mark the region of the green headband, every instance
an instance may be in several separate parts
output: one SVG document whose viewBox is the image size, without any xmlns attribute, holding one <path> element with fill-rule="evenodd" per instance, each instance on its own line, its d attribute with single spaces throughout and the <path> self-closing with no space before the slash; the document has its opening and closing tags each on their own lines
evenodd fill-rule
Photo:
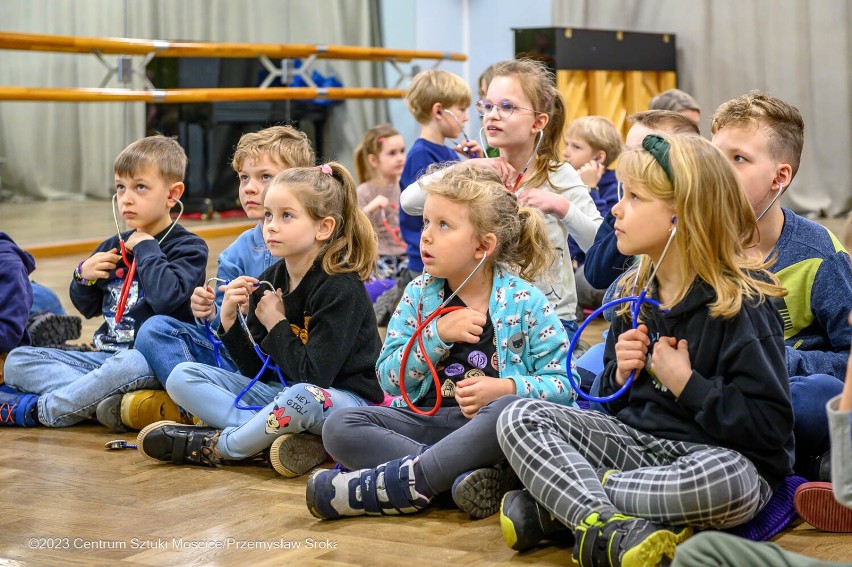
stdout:
<svg viewBox="0 0 852 567">
<path fill-rule="evenodd" d="M 662 168 L 670 182 L 674 184 L 672 171 L 669 159 L 670 145 L 664 138 L 656 134 L 649 134 L 643 140 L 642 147 L 650 153 Z"/>
</svg>

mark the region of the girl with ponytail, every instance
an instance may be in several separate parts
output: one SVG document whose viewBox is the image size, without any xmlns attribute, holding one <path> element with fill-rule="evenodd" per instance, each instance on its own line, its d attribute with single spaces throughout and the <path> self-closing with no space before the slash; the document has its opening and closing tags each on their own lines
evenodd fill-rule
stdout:
<svg viewBox="0 0 852 567">
<path fill-rule="evenodd" d="M 565 125 L 565 101 L 556 87 L 553 74 L 543 63 L 529 59 L 502 61 L 492 66 L 493 76 L 488 85 L 486 96 L 475 104 L 482 119 L 486 150 L 490 147 L 499 148 L 499 158 L 470 160 L 471 165 L 496 169 L 507 190 L 517 194 L 519 202 L 544 212 L 548 237 L 557 255 L 548 272 L 536 280 L 535 284 L 546 296 L 556 311 L 570 337 L 576 332 L 577 295 L 572 260 L 567 246 L 568 236 L 572 236 L 584 252 L 591 246 L 602 218 L 576 170 L 562 160 L 560 147 Z M 420 186 L 430 183 L 431 179 L 421 178 L 419 184 L 412 184 L 401 194 L 401 204 L 407 214 L 418 214 L 426 194 Z"/>
<path fill-rule="evenodd" d="M 142 430 L 137 443 L 141 453 L 150 458 L 180 464 L 214 466 L 228 460 L 246 459 L 267 450 L 272 467 L 287 478 L 301 475 L 327 459 L 320 434 L 326 417 L 341 408 L 381 403 L 385 399 L 374 372 L 381 344 L 371 303 L 363 282 L 375 271 L 378 245 L 370 222 L 358 206 L 355 183 L 348 171 L 336 162 L 313 168 L 293 168 L 277 175 L 263 193 L 263 237 L 272 256 L 283 258 L 256 278 L 243 275 L 220 287 L 224 292 L 219 333 L 240 372 L 233 372 L 198 363 L 181 363 L 169 376 L 167 391 L 175 402 L 208 425 L 201 427 L 161 421 Z M 271 366 L 278 366 L 286 384 L 282 384 Z M 259 375 L 259 380 L 251 386 L 251 377 Z"/>
<path fill-rule="evenodd" d="M 515 194 L 505 190 L 498 173 L 490 168 L 479 168 L 466 162 L 449 168 L 429 186 L 423 214 L 424 226 L 419 245 L 425 273 L 409 284 L 388 326 L 387 337 L 376 368 L 382 388 L 391 395 L 402 394 L 402 379 L 410 407 L 397 398 L 392 407 L 351 408 L 335 413 L 326 421 L 323 433 L 326 449 L 335 460 L 355 472 L 324 471 L 309 478 L 307 493 L 308 507 L 315 516 L 328 519 L 351 515 L 408 513 L 420 510 L 439 494 L 450 490 L 457 505 L 474 519 L 496 514 L 502 493 L 511 487 L 514 475 L 501 463 L 504 459 L 496 439 L 496 420 L 501 410 L 518 396 L 576 405 L 565 372 L 568 338 L 554 310 L 542 293 L 530 283 L 546 272 L 554 259 L 542 213 L 519 205 Z M 453 293 L 448 306 L 459 306 L 426 326 L 402 369 L 402 360 L 420 312 L 426 320 Z"/>
</svg>

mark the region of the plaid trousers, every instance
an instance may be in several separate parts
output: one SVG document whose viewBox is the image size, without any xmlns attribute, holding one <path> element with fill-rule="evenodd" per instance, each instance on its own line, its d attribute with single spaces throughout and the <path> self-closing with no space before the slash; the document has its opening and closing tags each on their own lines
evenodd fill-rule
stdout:
<svg viewBox="0 0 852 567">
<path fill-rule="evenodd" d="M 508 406 L 501 414 L 497 424 L 499 443 L 511 465 L 535 499 L 563 523 L 573 529 L 594 511 L 606 517 L 616 513 L 639 517 L 661 524 L 720 529 L 732 527 L 750 520 L 768 501 L 772 493 L 770 486 L 758 473 L 752 462 L 736 451 L 710 445 L 668 440 L 644 433 L 625 424 L 616 418 L 598 412 L 556 405 L 545 401 L 522 399 Z"/>
</svg>

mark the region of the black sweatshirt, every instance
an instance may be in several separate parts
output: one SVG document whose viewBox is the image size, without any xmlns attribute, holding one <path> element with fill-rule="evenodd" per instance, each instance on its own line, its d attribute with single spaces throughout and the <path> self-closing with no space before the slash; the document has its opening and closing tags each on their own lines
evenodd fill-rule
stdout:
<svg viewBox="0 0 852 567">
<path fill-rule="evenodd" d="M 250 297 L 247 323 L 255 340 L 280 368 L 288 384 L 304 383 L 347 390 L 372 403 L 382 402 L 384 396 L 374 371 L 381 346 L 375 315 L 365 287 L 354 273 L 326 275 L 319 259 L 309 270 L 295 289 L 288 295 L 289 277 L 283 260 L 263 272 L 258 279 L 269 281 L 275 288 L 285 290 L 284 303 L 286 318 L 268 332 L 254 314 L 256 305 L 269 286 L 261 285 Z M 243 375 L 254 377 L 263 365 L 238 320 L 221 337 L 229 353 Z M 278 383 L 277 375 L 268 369 L 261 378 L 268 383 Z"/>
<path fill-rule="evenodd" d="M 132 347 L 139 328 L 152 315 L 166 315 L 182 321 L 191 322 L 193 318 L 189 300 L 194 289 L 204 284 L 208 253 L 207 245 L 203 240 L 180 225 L 175 225 L 161 244 L 157 242 L 165 235 L 168 228 L 153 236 L 155 240 L 144 240 L 138 243 L 128 257 L 131 263 L 135 255 L 137 267 L 122 321 L 117 325 L 114 320 L 121 288 L 129 267 L 121 259 L 107 278 L 99 279 L 95 284 L 90 286 L 79 283 L 72 278 L 69 291 L 72 302 L 82 315 L 88 318 L 103 315 L 107 321 L 95 332 L 93 339 L 94 345 L 103 350 L 113 351 Z M 117 235 L 101 243 L 92 254 L 116 249 L 120 253 L 119 239 Z M 132 230 L 122 234 L 124 241 L 136 231 Z"/>
<path fill-rule="evenodd" d="M 684 299 L 665 314 L 654 308 L 645 308 L 640 321 L 648 326 L 651 343 L 647 360 L 650 361 L 654 343 L 660 335 L 687 340 L 693 372 L 678 399 L 648 372 L 649 364 L 638 375 L 626 394 L 604 406 L 609 412 L 625 423 L 644 432 L 667 439 L 714 445 L 737 451 L 752 461 L 762 476 L 773 486 L 792 473 L 794 455 L 793 416 L 785 357 L 782 318 L 770 300 L 757 305 L 744 301 L 741 311 L 731 319 L 711 318 L 708 307 L 716 298 L 715 291 L 702 281 L 696 281 Z M 619 335 L 631 328 L 629 316 L 614 318 L 607 340 L 604 358 L 606 365 L 602 376 L 601 395 L 609 395 L 619 388 L 614 379 L 616 369 L 615 344 Z"/>
</svg>

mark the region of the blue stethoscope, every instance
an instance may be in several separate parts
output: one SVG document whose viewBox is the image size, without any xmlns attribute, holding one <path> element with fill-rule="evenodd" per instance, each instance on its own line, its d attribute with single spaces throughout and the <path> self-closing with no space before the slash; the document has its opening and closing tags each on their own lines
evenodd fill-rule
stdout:
<svg viewBox="0 0 852 567">
<path fill-rule="evenodd" d="M 271 355 L 264 353 L 256 342 L 248 327 L 246 318 L 238 308 L 237 313 L 237 318 L 250 341 L 257 355 L 263 363 L 260 369 L 255 376 L 236 397 L 234 401 L 234 406 L 236 409 L 257 411 L 262 409 L 266 406 L 257 406 L 243 405 L 240 403 L 242 398 L 260 378 L 268 368 L 274 371 L 285 388 L 289 386 L 281 371 L 280 367 L 272 362 Z M 275 288 L 269 281 L 259 281 L 257 286 L 266 285 L 275 293 Z"/>
<path fill-rule="evenodd" d="M 667 313 L 668 309 L 662 309 L 658 301 L 647 297 L 648 289 L 665 257 L 676 233 L 676 223 L 672 229 L 663 251 L 650 276 L 638 295 L 623 297 L 608 302 L 597 309 L 583 321 L 574 335 L 569 345 L 566 364 L 567 372 L 567 377 L 571 386 L 579 397 L 591 402 L 606 403 L 615 400 L 624 394 L 631 385 L 636 375 L 636 369 L 632 370 L 624 384 L 619 390 L 607 396 L 597 397 L 585 393 L 574 380 L 571 368 L 571 362 L 574 351 L 582 333 L 589 323 L 598 317 L 605 311 L 625 303 L 630 303 L 631 323 L 633 329 L 637 329 L 640 314 L 643 304 L 648 304 Z M 637 269 L 633 287 L 634 293 L 641 267 L 641 263 Z M 672 222 L 677 222 L 675 217 Z"/>
<path fill-rule="evenodd" d="M 282 384 L 287 388 L 288 385 L 278 365 L 273 363 L 270 355 L 264 353 L 254 339 L 248 328 L 245 317 L 238 309 L 237 318 L 250 340 L 256 353 L 263 363 L 261 368 L 256 375 L 237 396 L 234 401 L 234 407 L 241 410 L 248 410 L 257 411 L 266 406 L 250 406 L 241 404 L 241 399 L 261 377 L 266 369 L 274 370 Z M 219 355 L 219 349 L 223 344 L 216 333 L 211 329 L 209 321 L 205 320 L 205 330 L 207 337 L 214 346 L 214 355 L 217 365 L 221 369 L 221 361 Z M 122 438 L 105 442 L 105 448 L 109 450 L 138 449 L 137 444 L 126 443 Z M 230 282 L 213 276 L 204 285 L 208 287 L 211 282 L 215 281 L 226 285 Z M 268 285 L 274 293 L 275 289 L 269 281 L 260 281 L 257 285 Z"/>
<path fill-rule="evenodd" d="M 255 340 L 248 327 L 246 317 L 237 309 L 237 319 L 252 344 L 254 350 L 262 362 L 262 366 L 255 376 L 235 398 L 234 405 L 235 409 L 257 411 L 266 406 L 250 406 L 241 404 L 241 399 L 260 378 L 267 369 L 273 370 L 277 375 L 281 383 L 286 387 L 288 386 L 279 366 L 272 362 L 271 355 L 264 353 Z M 204 321 L 206 336 L 214 346 L 214 358 L 218 367 L 222 368 L 219 350 L 223 343 L 216 332 L 211 329 L 209 321 Z M 205 286 L 209 287 L 211 282 L 217 282 L 226 285 L 231 282 L 215 277 L 207 279 Z M 256 286 L 267 285 L 275 293 L 275 287 L 268 281 L 260 281 Z"/>
<path fill-rule="evenodd" d="M 222 365 L 220 355 L 220 348 L 225 344 L 221 340 L 216 332 L 211 328 L 209 320 L 206 318 L 203 322 L 206 336 L 213 346 L 214 357 L 217 367 L 221 369 Z M 210 277 L 205 283 L 205 288 L 212 290 L 210 283 L 213 282 L 220 283 L 226 286 L 230 281 L 216 277 Z"/>
</svg>

